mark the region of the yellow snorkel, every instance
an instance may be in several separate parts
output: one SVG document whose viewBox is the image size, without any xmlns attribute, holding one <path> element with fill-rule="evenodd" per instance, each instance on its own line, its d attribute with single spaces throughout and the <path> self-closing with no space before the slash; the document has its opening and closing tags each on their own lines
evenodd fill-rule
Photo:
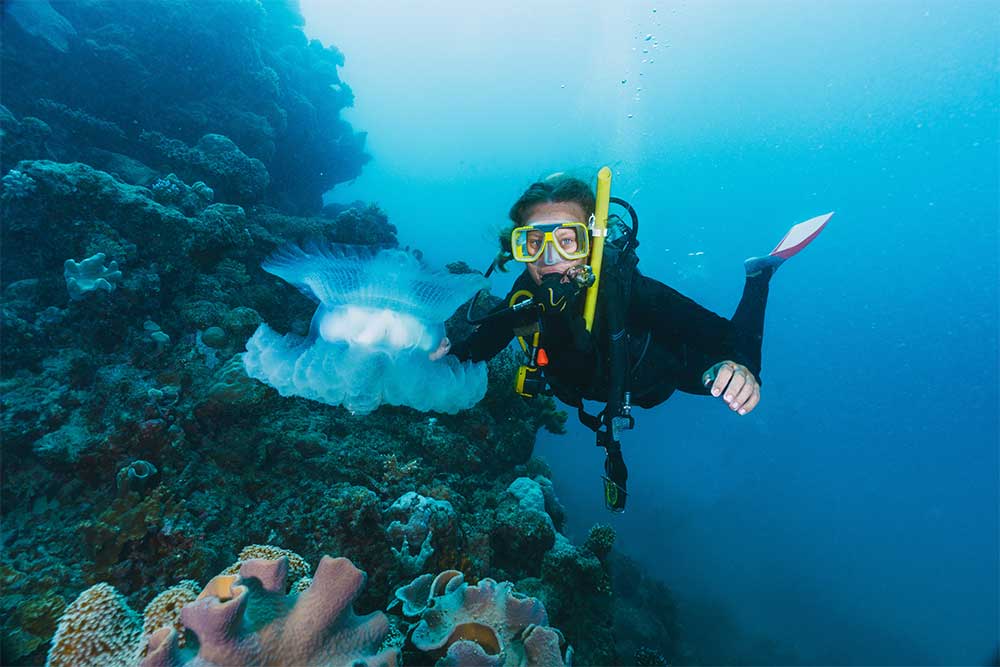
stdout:
<svg viewBox="0 0 1000 667">
<path fill-rule="evenodd" d="M 599 170 L 597 178 L 596 200 L 592 235 L 593 239 L 592 243 L 591 266 L 595 280 L 586 293 L 583 315 L 587 331 L 591 332 L 594 319 L 600 281 L 604 244 L 607 233 L 607 225 L 610 196 L 610 190 L 612 173 L 609 167 L 605 166 Z"/>
</svg>

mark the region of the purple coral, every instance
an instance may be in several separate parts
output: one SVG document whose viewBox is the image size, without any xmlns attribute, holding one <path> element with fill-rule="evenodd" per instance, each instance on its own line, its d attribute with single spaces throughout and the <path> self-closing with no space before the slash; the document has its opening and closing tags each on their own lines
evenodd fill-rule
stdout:
<svg viewBox="0 0 1000 667">
<path fill-rule="evenodd" d="M 213 579 L 195 602 L 185 606 L 181 613 L 181 623 L 196 636 L 197 655 L 179 649 L 177 631 L 171 627 L 162 628 L 149 636 L 147 657 L 141 663 L 142 667 L 208 667 L 216 665 L 332 666 L 337 665 L 366 665 L 370 667 L 396 667 L 399 653 L 394 649 L 378 651 L 389 630 L 387 619 L 380 611 L 361 617 L 354 613 L 352 603 L 364 586 L 366 575 L 347 559 L 326 557 L 321 560 L 310 586 L 301 593 L 285 594 L 289 560 L 250 560 L 243 563 L 239 575 L 222 575 Z"/>
</svg>

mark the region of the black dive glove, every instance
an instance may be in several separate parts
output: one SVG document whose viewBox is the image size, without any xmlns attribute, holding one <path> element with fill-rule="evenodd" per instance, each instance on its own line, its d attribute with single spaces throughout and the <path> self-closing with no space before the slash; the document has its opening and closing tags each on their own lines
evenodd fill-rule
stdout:
<svg viewBox="0 0 1000 667">
<path fill-rule="evenodd" d="M 532 289 L 533 301 L 545 312 L 562 312 L 574 302 L 581 289 L 580 285 L 574 280 L 563 281 L 563 274 L 553 273 L 543 277 L 540 285 L 536 285 Z"/>
</svg>

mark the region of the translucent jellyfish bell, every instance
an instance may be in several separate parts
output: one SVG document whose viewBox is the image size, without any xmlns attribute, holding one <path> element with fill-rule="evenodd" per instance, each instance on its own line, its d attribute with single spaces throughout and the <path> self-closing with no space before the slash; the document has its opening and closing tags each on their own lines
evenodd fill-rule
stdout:
<svg viewBox="0 0 1000 667">
<path fill-rule="evenodd" d="M 450 355 L 432 363 L 428 357 L 444 336 L 444 322 L 461 305 L 489 283 L 479 274 L 454 274 L 429 270 L 413 254 L 399 250 L 372 250 L 363 246 L 325 245 L 315 244 L 305 247 L 287 246 L 268 258 L 262 266 L 267 271 L 292 284 L 319 303 L 307 337 L 280 335 L 263 323 L 248 342 L 243 359 L 247 374 L 276 388 L 284 396 L 299 396 L 339 406 L 364 415 L 384 403 L 451 413 L 471 407 L 486 394 L 486 364 L 461 361 Z"/>
</svg>

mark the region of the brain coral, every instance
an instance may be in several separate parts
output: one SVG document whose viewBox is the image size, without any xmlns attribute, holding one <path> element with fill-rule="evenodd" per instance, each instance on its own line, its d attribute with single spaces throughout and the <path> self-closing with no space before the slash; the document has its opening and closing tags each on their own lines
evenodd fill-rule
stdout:
<svg viewBox="0 0 1000 667">
<path fill-rule="evenodd" d="M 111 585 L 100 583 L 85 590 L 65 611 L 60 619 L 47 659 L 46 667 L 127 667 L 136 663 L 142 629 L 142 621 L 138 614 L 130 608 L 122 595 Z"/>
</svg>

